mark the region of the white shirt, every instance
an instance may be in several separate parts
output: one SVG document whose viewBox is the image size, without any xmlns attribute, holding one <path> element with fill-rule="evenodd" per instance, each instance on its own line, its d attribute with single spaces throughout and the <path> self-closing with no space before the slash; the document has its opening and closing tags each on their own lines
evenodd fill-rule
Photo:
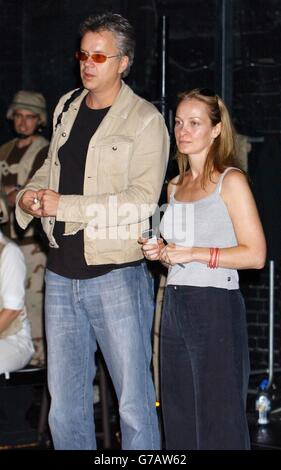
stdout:
<svg viewBox="0 0 281 470">
<path fill-rule="evenodd" d="M 24 309 L 25 301 L 25 287 L 26 267 L 23 254 L 18 246 L 13 242 L 4 237 L 0 230 L 0 243 L 4 243 L 6 245 L 1 253 L 0 264 L 0 309 L 4 308 L 18 310 Z"/>
</svg>

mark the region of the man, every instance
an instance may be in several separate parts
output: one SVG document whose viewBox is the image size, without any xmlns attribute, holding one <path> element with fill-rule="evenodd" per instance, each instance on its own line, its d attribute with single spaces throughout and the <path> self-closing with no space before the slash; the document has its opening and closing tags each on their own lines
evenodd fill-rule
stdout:
<svg viewBox="0 0 281 470">
<path fill-rule="evenodd" d="M 7 117 L 12 123 L 16 137 L 4 144 L 0 148 L 0 156 L 1 182 L 4 190 L 8 195 L 9 205 L 14 207 L 16 194 L 19 186 L 23 186 L 33 175 L 37 169 L 41 167 L 48 153 L 48 142 L 40 133 L 42 127 L 46 125 L 47 121 L 46 104 L 45 99 L 42 94 L 33 91 L 21 90 L 15 94 L 7 112 Z"/>
<path fill-rule="evenodd" d="M 55 449 L 95 449 L 93 410 L 93 379 L 95 375 L 94 355 L 98 342 L 110 373 L 118 397 L 123 449 L 159 449 L 160 443 L 155 404 L 155 396 L 150 369 L 151 361 L 151 330 L 153 314 L 153 288 L 137 240 L 143 228 L 147 228 L 153 205 L 157 204 L 165 173 L 169 144 L 168 134 L 162 117 L 155 107 L 136 95 L 120 78 L 128 73 L 134 54 L 134 39 L 132 27 L 121 15 L 108 13 L 87 18 L 81 28 L 81 44 L 78 53 L 83 90 L 67 94 L 59 102 L 54 114 L 54 132 L 48 158 L 32 180 L 18 196 L 17 219 L 24 228 L 33 217 L 40 217 L 50 241 L 50 251 L 46 276 L 46 329 L 48 349 L 49 386 L 51 397 L 49 421 Z"/>
<path fill-rule="evenodd" d="M 0 147 L 0 179 L 3 190 L 6 194 L 9 206 L 9 220 L 3 227 L 3 233 L 18 244 L 25 257 L 27 269 L 26 304 L 28 313 L 32 326 L 32 334 L 36 351 L 32 360 L 32 365 L 38 365 L 45 362 L 42 318 L 43 314 L 43 296 L 44 270 L 46 262 L 46 256 L 40 227 L 35 223 L 24 232 L 17 224 L 14 215 L 15 201 L 17 193 L 20 187 L 25 185 L 42 165 L 48 153 L 49 142 L 41 135 L 41 130 L 47 123 L 46 101 L 42 94 L 34 91 L 20 90 L 14 96 L 7 112 L 7 117 L 12 124 L 15 137 Z"/>
</svg>

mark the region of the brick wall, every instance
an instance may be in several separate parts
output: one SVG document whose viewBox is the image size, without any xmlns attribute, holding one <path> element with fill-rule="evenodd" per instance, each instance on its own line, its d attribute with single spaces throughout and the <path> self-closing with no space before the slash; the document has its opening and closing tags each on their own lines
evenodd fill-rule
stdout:
<svg viewBox="0 0 281 470">
<path fill-rule="evenodd" d="M 266 369 L 268 366 L 268 348 L 269 328 L 268 324 L 269 320 L 269 267 L 268 263 L 262 271 L 254 271 L 240 272 L 240 277 L 241 289 L 245 299 L 247 315 L 251 369 Z M 278 263 L 275 267 L 274 292 L 274 345 L 274 367 L 281 367 L 281 300 L 280 295 L 281 271 L 281 267 Z"/>
</svg>

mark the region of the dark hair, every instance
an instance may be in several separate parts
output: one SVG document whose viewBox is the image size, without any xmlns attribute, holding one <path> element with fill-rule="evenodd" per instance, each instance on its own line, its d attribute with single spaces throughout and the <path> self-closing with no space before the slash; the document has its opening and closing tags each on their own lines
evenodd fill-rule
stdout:
<svg viewBox="0 0 281 470">
<path fill-rule="evenodd" d="M 215 139 L 208 153 L 204 168 L 202 182 L 204 187 L 208 179 L 211 179 L 212 171 L 216 170 L 221 174 L 227 166 L 238 166 L 236 157 L 235 138 L 236 134 L 228 111 L 225 104 L 221 98 L 212 91 L 206 88 L 197 88 L 190 91 L 184 92 L 178 95 L 178 105 L 184 101 L 195 99 L 204 103 L 207 105 L 209 117 L 213 127 L 221 121 L 221 132 Z M 182 153 L 177 150 L 176 155 L 180 173 L 180 177 L 177 184 L 181 184 L 185 174 L 189 167 L 188 156 Z"/>
<path fill-rule="evenodd" d="M 127 76 L 133 63 L 134 58 L 135 40 L 134 30 L 128 20 L 119 14 L 108 12 L 91 16 L 90 16 L 84 20 L 80 27 L 80 34 L 82 38 L 87 32 L 110 31 L 115 37 L 119 53 L 123 56 L 128 56 L 128 66 L 121 76 L 125 77 Z"/>
</svg>

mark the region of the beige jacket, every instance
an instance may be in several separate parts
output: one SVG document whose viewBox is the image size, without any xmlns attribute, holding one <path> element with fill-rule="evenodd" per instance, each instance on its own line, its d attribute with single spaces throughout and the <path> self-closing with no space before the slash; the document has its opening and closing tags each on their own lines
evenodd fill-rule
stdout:
<svg viewBox="0 0 281 470">
<path fill-rule="evenodd" d="M 141 258 L 142 254 L 136 240 L 143 229 L 147 228 L 149 218 L 153 213 L 159 197 L 165 174 L 169 151 L 169 136 L 162 116 L 153 105 L 138 96 L 123 82 L 121 89 L 115 101 L 99 127 L 89 142 L 85 170 L 83 195 L 64 195 L 60 197 L 56 220 L 65 222 L 65 235 L 69 236 L 84 229 L 84 255 L 88 265 L 130 262 Z M 66 142 L 82 101 L 88 91 L 84 90 L 81 95 L 71 103 L 68 111 L 63 114 L 61 123 L 53 133 L 48 156 L 43 165 L 36 173 L 28 185 L 18 194 L 17 202 L 26 189 L 38 190 L 42 188 L 49 188 L 58 192 L 60 173 L 60 163 L 58 157 L 58 150 Z M 41 219 L 51 247 L 58 247 L 53 235 L 55 217 L 47 217 Z M 19 225 L 24 229 L 32 219 L 30 215 L 21 210 L 17 203 L 16 214 Z M 71 96 L 71 92 L 61 98 L 54 113 L 54 126 L 65 102 Z"/>
</svg>

